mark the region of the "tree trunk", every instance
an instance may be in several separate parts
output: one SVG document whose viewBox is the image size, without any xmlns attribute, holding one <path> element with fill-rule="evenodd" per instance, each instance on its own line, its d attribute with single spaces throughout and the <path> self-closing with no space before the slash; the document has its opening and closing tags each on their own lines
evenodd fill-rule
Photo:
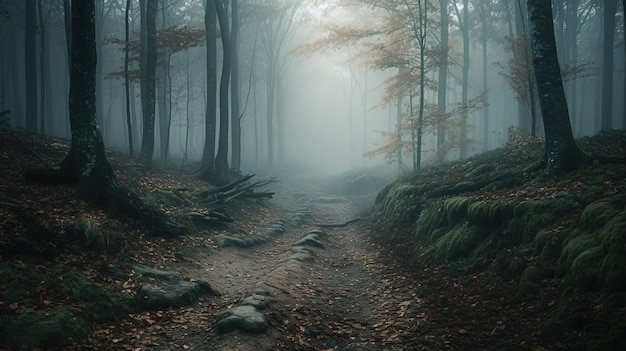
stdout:
<svg viewBox="0 0 626 351">
<path fill-rule="evenodd" d="M 66 41 L 66 48 L 68 60 L 68 73 L 71 69 L 72 64 L 71 61 L 72 44 L 71 39 L 72 38 L 71 13 L 70 0 L 63 0 L 64 18 L 65 29 Z"/>
<path fill-rule="evenodd" d="M 26 0 L 25 5 L 25 41 L 24 62 L 26 90 L 25 100 L 26 122 L 25 128 L 28 131 L 36 133 L 38 130 L 38 114 L 37 110 L 38 104 L 37 84 L 36 45 L 36 34 L 37 30 L 36 13 L 36 0 Z"/>
<path fill-rule="evenodd" d="M 232 160 L 231 164 L 233 169 L 238 170 L 240 169 L 241 161 L 241 121 L 239 101 L 239 65 L 238 52 L 239 18 L 238 0 L 232 0 L 231 7 L 232 24 L 231 25 L 232 30 L 231 39 L 231 86 L 231 121 L 232 127 L 231 131 L 232 149 Z"/>
<path fill-rule="evenodd" d="M 206 49 L 206 59 L 207 81 L 206 94 L 205 129 L 205 139 L 202 160 L 203 164 L 199 173 L 201 179 L 208 180 L 211 176 L 214 170 L 215 152 L 217 95 L 217 67 L 216 28 L 216 7 L 215 0 L 209 0 L 206 2 L 205 15 Z"/>
<path fill-rule="evenodd" d="M 159 133 L 159 157 L 164 166 L 167 164 L 169 144 L 170 124 L 171 116 L 169 112 L 168 102 L 171 95 L 169 78 L 170 66 L 170 60 L 171 54 L 165 44 L 164 47 L 157 48 L 157 67 L 158 77 L 157 81 L 158 107 Z M 162 17 L 161 30 L 168 28 L 169 24 L 167 20 L 165 0 L 161 0 L 161 15 Z"/>
<path fill-rule="evenodd" d="M 46 32 L 42 6 L 42 0 L 37 1 L 40 32 L 40 53 L 39 57 L 40 61 L 39 63 L 40 77 L 40 123 L 39 127 L 40 133 L 44 134 L 46 133 L 45 112 L 45 103 L 46 82 L 45 75 L 47 71 L 46 66 L 47 53 L 46 50 Z"/>
<path fill-rule="evenodd" d="M 143 114 L 143 131 L 142 146 L 139 158 L 140 162 L 147 166 L 151 166 L 154 151 L 155 129 L 155 107 L 156 69 L 157 53 L 156 28 L 157 0 L 147 0 L 146 15 L 146 71 L 144 79 L 146 84 L 146 105 Z"/>
<path fill-rule="evenodd" d="M 426 63 L 425 58 L 427 30 L 428 1 L 424 1 L 424 7 L 422 11 L 422 2 L 418 0 L 419 12 L 419 18 L 420 28 L 419 32 L 420 58 L 420 101 L 418 122 L 417 135 L 417 144 L 415 170 L 416 169 L 421 167 L 422 139 L 422 126 L 424 118 L 425 90 L 426 81 L 425 68 Z"/>
<path fill-rule="evenodd" d="M 82 44 L 72 46 L 72 63 L 69 101 L 71 132 L 72 136 L 69 152 L 57 168 L 51 170 L 45 169 L 28 169 L 26 176 L 31 179 L 52 183 L 78 182 L 78 194 L 81 198 L 108 205 L 111 209 L 116 207 L 128 214 L 141 219 L 160 235 L 169 237 L 184 234 L 186 228 L 170 222 L 159 208 L 147 206 L 136 194 L 119 184 L 105 153 L 104 145 L 97 122 L 96 113 L 96 63 L 97 59 L 95 37 L 95 0 L 82 0 L 73 2 L 71 11 L 72 15 L 72 41 Z"/>
<path fill-rule="evenodd" d="M 437 148 L 441 147 L 445 141 L 445 134 L 444 121 L 446 114 L 447 79 L 448 61 L 449 29 L 448 0 L 439 0 L 440 10 L 440 47 L 441 55 L 438 70 L 438 118 L 439 118 L 437 130 Z"/>
<path fill-rule="evenodd" d="M 602 85 L 602 96 L 601 129 L 611 129 L 613 126 L 613 84 L 614 62 L 615 17 L 617 6 L 617 0 L 605 0 L 604 2 L 603 46 Z"/>
<path fill-rule="evenodd" d="M 108 127 L 105 123 L 105 117 L 103 101 L 103 64 L 102 60 L 97 60 L 96 67 L 96 115 L 103 139 L 108 137 L 109 133 Z M 102 29 L 106 17 L 104 7 L 107 4 L 103 1 L 96 1 L 96 14 L 95 23 L 96 27 L 95 36 L 97 53 L 102 54 Z M 110 121 L 111 117 L 109 114 L 106 121 Z"/>
<path fill-rule="evenodd" d="M 216 0 L 216 6 L 218 19 L 221 30 L 221 36 L 223 51 L 223 63 L 220 81 L 220 123 L 217 154 L 215 160 L 215 171 L 213 178 L 214 183 L 221 184 L 228 181 L 228 133 L 229 115 L 228 100 L 229 82 L 231 62 L 231 46 L 228 22 L 224 9 L 223 0 Z"/>
<path fill-rule="evenodd" d="M 583 159 L 583 154 L 575 143 L 570 123 L 567 102 L 565 97 L 557 54 L 555 41 L 551 7 L 550 1 L 540 0 L 528 0 L 527 5 L 530 19 L 531 35 L 531 44 L 534 68 L 539 95 L 541 110 L 543 116 L 545 133 L 545 148 L 543 160 L 545 167 L 545 174 L 549 176 L 575 169 Z"/>
<path fill-rule="evenodd" d="M 91 0 L 73 2 L 71 9 L 72 17 L 72 42 L 77 42 L 82 44 L 72 46 L 72 63 L 69 101 L 71 132 L 72 136 L 70 150 L 61 165 L 61 173 L 67 180 L 78 182 L 81 197 L 89 199 L 100 199 L 104 197 L 104 190 L 115 178 L 112 168 L 105 155 L 103 142 L 97 122 L 96 113 L 96 63 L 97 59 L 95 39 L 95 2 Z"/>
<path fill-rule="evenodd" d="M 130 48 L 129 31 L 130 33 L 129 26 L 130 12 L 131 0 L 126 0 L 125 17 L 125 44 L 126 42 L 125 53 L 124 65 L 125 75 L 125 88 L 126 110 L 126 118 L 128 137 L 128 143 L 129 153 L 132 158 L 134 156 L 133 143 L 132 131 L 131 114 L 130 89 L 129 68 L 129 52 Z"/>
<path fill-rule="evenodd" d="M 398 95 L 396 105 L 396 134 L 397 148 L 398 170 L 401 171 L 403 170 L 403 164 L 401 136 L 402 112 L 402 97 Z"/>
<path fill-rule="evenodd" d="M 462 104 L 466 107 L 468 101 L 469 79 L 470 49 L 469 44 L 469 17 L 468 0 L 463 0 L 463 9 L 461 25 L 460 24 L 463 40 L 463 57 L 462 80 Z M 467 157 L 468 149 L 466 140 L 467 138 L 467 125 L 468 113 L 466 108 L 464 108 L 461 117 L 461 125 L 459 145 L 460 145 L 460 159 L 464 159 Z"/>
</svg>

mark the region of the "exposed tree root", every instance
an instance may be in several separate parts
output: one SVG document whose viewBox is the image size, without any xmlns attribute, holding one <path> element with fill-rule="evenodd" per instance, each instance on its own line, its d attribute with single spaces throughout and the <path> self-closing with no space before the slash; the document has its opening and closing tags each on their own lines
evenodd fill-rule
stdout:
<svg viewBox="0 0 626 351">
<path fill-rule="evenodd" d="M 342 223 L 328 224 L 319 224 L 316 226 L 323 228 L 340 228 L 345 227 L 353 223 L 357 222 L 361 220 L 360 218 L 353 218 Z"/>
<path fill-rule="evenodd" d="M 78 183 L 78 196 L 87 201 L 95 202 L 108 208 L 110 212 L 127 214 L 134 218 L 142 220 L 149 228 L 153 235 L 169 238 L 179 236 L 187 233 L 187 228 L 183 225 L 176 223 L 158 208 L 146 204 L 136 193 L 120 183 L 116 178 L 100 177 L 95 179 L 89 178 L 83 178 L 80 182 L 62 167 L 55 167 L 51 168 L 41 168 L 27 169 L 25 174 L 27 178 L 38 183 L 56 185 L 67 183 Z"/>
<path fill-rule="evenodd" d="M 2 132 L 1 134 L 0 132 L 0 136 L 6 136 L 11 137 L 15 139 L 24 147 L 31 153 L 40 159 L 45 161 L 49 160 L 37 152 L 32 148 L 25 142 L 20 138 L 14 134 L 12 133 L 6 132 Z"/>
</svg>

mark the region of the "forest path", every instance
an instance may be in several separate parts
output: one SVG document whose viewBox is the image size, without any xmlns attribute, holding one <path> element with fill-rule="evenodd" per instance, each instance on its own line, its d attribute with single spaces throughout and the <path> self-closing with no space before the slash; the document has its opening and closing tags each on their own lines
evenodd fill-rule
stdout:
<svg viewBox="0 0 626 351">
<path fill-rule="evenodd" d="M 130 335 L 110 335 L 109 349 L 160 350 L 188 349 L 205 350 L 408 350 L 416 347 L 405 338 L 413 339 L 423 315 L 420 310 L 421 302 L 414 285 L 393 265 L 386 262 L 380 250 L 367 240 L 365 219 L 376 192 L 357 197 L 342 196 L 333 181 L 301 177 L 288 179 L 282 178 L 271 189 L 278 194 L 269 203 L 270 213 L 287 219 L 291 214 L 304 208 L 308 213 L 306 220 L 298 225 L 288 226 L 285 233 L 263 244 L 247 248 L 179 247 L 176 251 L 184 253 L 184 258 L 170 265 L 169 269 L 180 272 L 186 277 L 207 279 L 220 296 L 204 296 L 198 304 L 185 308 L 147 313 L 132 320 L 133 326 L 117 329 L 134 331 L 136 340 L 129 339 Z M 269 291 L 272 302 L 268 308 L 261 310 L 270 326 L 264 333 L 256 334 L 235 330 L 220 334 L 214 325 L 221 311 L 238 306 L 257 287 Z M 304 246 L 311 254 L 312 262 L 306 262 L 290 259 L 297 248 L 293 244 L 313 230 L 323 231 L 319 241 L 324 247 Z M 328 224 L 341 225 L 330 228 L 323 226 Z"/>
<path fill-rule="evenodd" d="M 173 242 L 180 258 L 168 264 L 167 269 L 179 272 L 187 277 L 207 280 L 220 295 L 202 297 L 197 304 L 183 308 L 139 314 L 110 327 L 91 339 L 109 350 L 176 350 L 185 349 L 222 351 L 241 350 L 452 350 L 456 349 L 473 350 L 510 349 L 521 350 L 561 350 L 558 342 L 539 337 L 537 331 L 538 320 L 532 315 L 533 305 L 516 297 L 514 284 L 503 282 L 493 276 L 455 272 L 449 267 L 424 265 L 407 267 L 408 258 L 394 256 L 413 252 L 404 248 L 391 245 L 379 246 L 371 237 L 386 238 L 393 233 L 372 233 L 377 228 L 367 217 L 376 192 L 358 197 L 343 195 L 334 181 L 300 177 L 295 179 L 282 178 L 271 188 L 277 195 L 263 210 L 268 218 L 288 218 L 304 208 L 309 213 L 303 222 L 287 226 L 284 233 L 262 244 L 246 248 L 229 247 L 219 248 L 214 245 L 189 245 L 206 239 L 205 234 Z M 246 298 L 257 297 L 259 287 L 269 293 L 270 306 L 257 311 L 264 315 L 269 327 L 262 333 L 249 333 L 237 329 L 221 333 L 215 325 L 221 313 L 241 305 Z M 304 246 L 312 259 L 298 260 L 292 258 L 295 252 L 304 252 L 293 244 L 313 231 L 324 232 L 314 246 Z M 241 223 L 229 229 L 233 232 L 242 231 L 246 224 Z M 344 224 L 329 229 L 326 224 Z M 345 223 L 357 218 L 362 220 Z"/>
</svg>

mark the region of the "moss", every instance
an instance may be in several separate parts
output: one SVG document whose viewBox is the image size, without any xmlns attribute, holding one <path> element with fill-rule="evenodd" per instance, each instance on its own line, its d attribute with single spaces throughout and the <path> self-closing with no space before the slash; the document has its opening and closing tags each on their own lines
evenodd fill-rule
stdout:
<svg viewBox="0 0 626 351">
<path fill-rule="evenodd" d="M 442 259 L 452 260 L 456 259 L 469 257 L 480 244 L 485 237 L 481 232 L 479 228 L 467 222 L 457 225 L 439 238 L 434 244 L 434 248 L 436 256 Z"/>
<path fill-rule="evenodd" d="M 609 291 L 620 292 L 626 291 L 626 262 L 624 259 L 623 255 L 609 253 L 603 258 L 601 265 L 601 276 L 603 288 Z"/>
<path fill-rule="evenodd" d="M 474 182 L 470 181 L 463 181 L 465 182 L 460 182 L 450 187 L 449 192 L 451 194 L 456 194 L 464 192 L 474 188 L 476 185 Z"/>
<path fill-rule="evenodd" d="M 536 265 L 528 265 L 524 270 L 519 281 L 518 286 L 518 292 L 520 295 L 524 295 L 536 293 L 539 289 L 542 277 L 541 268 Z"/>
<path fill-rule="evenodd" d="M 81 218 L 66 225 L 64 229 L 67 236 L 72 240 L 80 242 L 84 247 L 88 248 L 101 250 L 107 247 L 109 243 L 109 236 L 107 232 L 103 231 L 93 222 L 87 218 Z"/>
<path fill-rule="evenodd" d="M 443 205 L 440 201 L 439 203 L 431 203 L 425 210 L 421 212 L 415 224 L 416 226 L 416 238 L 429 242 L 433 242 L 435 240 L 440 236 L 435 234 L 438 229 L 443 229 L 447 217 L 444 214 Z"/>
<path fill-rule="evenodd" d="M 563 237 L 569 236 L 569 231 L 562 232 L 551 229 L 542 229 L 536 234 L 534 241 L 534 246 L 540 258 L 541 262 L 552 265 L 559 257 L 561 255 L 563 247 Z"/>
<path fill-rule="evenodd" d="M 67 306 L 58 306 L 48 311 L 29 311 L 9 319 L 6 324 L 0 335 L 4 343 L 16 349 L 29 348 L 54 348 L 84 338 L 90 331 L 90 323 L 82 317 L 80 311 L 75 308 Z"/>
<path fill-rule="evenodd" d="M 622 256 L 622 257 L 626 256 L 626 210 L 622 210 L 605 224 L 598 233 L 598 236 L 601 242 L 604 251 Z"/>
<path fill-rule="evenodd" d="M 160 189 L 148 192 L 143 196 L 145 203 L 152 207 L 159 207 L 163 206 L 170 207 L 183 207 L 192 205 L 191 201 L 178 191 L 170 190 L 163 190 Z"/>
<path fill-rule="evenodd" d="M 588 248 L 575 257 L 571 267 L 571 274 L 575 284 L 582 289 L 587 291 L 592 290 L 596 290 L 598 287 L 599 274 L 601 271 L 600 263 L 602 259 L 601 250 L 599 246 Z"/>
<path fill-rule="evenodd" d="M 603 199 L 592 203 L 585 207 L 580 217 L 579 223 L 581 227 L 588 229 L 600 228 L 610 219 L 612 215 L 616 208 L 608 201 Z"/>
<path fill-rule="evenodd" d="M 421 208 L 420 203 L 420 199 L 418 198 L 419 188 L 413 185 L 397 183 L 392 187 L 384 198 L 382 202 L 381 210 L 385 219 L 392 221 L 397 224 L 403 224 L 412 223 L 417 217 Z"/>
<path fill-rule="evenodd" d="M 455 224 L 465 219 L 467 215 L 467 210 L 470 203 L 469 199 L 465 197 L 452 197 L 454 198 L 446 199 L 443 203 L 443 207 L 445 214 L 447 218 L 448 224 Z"/>
<path fill-rule="evenodd" d="M 569 271 L 571 266 L 574 261 L 581 253 L 590 248 L 599 246 L 595 236 L 591 234 L 581 234 L 580 232 L 576 232 L 571 236 L 569 241 L 566 243 L 558 260 L 559 268 L 563 271 Z"/>
<path fill-rule="evenodd" d="M 38 286 L 41 282 L 46 280 L 44 273 L 35 266 L 31 265 L 8 263 L 10 262 L 0 262 L 0 301 L 2 301 L 6 304 L 17 302 L 21 302 L 29 298 L 29 291 Z"/>
</svg>

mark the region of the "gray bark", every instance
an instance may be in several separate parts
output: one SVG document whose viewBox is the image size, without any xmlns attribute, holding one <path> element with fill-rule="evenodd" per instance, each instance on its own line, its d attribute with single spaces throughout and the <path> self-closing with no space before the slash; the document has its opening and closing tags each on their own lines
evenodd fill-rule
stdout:
<svg viewBox="0 0 626 351">
<path fill-rule="evenodd" d="M 232 160 L 231 165 L 233 169 L 238 170 L 240 169 L 241 159 L 241 121 L 239 101 L 239 61 L 238 54 L 239 18 L 238 0 L 232 0 L 231 5 L 231 16 L 232 20 L 231 29 L 231 71 L 231 115 L 232 133 L 231 137 L 232 143 Z"/>
<path fill-rule="evenodd" d="M 575 143 L 570 123 L 567 102 L 565 97 L 557 54 L 550 1 L 540 0 L 528 0 L 527 5 L 530 19 L 532 56 L 544 125 L 545 133 L 545 145 L 544 158 L 546 175 L 553 175 L 568 171 L 577 167 L 582 158 L 582 153 Z"/>
<path fill-rule="evenodd" d="M 213 172 L 215 158 L 216 124 L 217 92 L 217 69 L 216 24 L 216 7 L 215 0 L 206 0 L 205 16 L 206 48 L 206 68 L 207 72 L 206 93 L 205 130 L 205 139 L 202 159 L 203 165 L 199 175 L 203 179 L 208 179 Z"/>
<path fill-rule="evenodd" d="M 603 54 L 602 77 L 602 96 L 601 129 L 611 129 L 613 126 L 613 82 L 614 60 L 615 17 L 617 6 L 617 0 L 604 0 L 603 16 L 604 20 L 603 29 Z"/>
<path fill-rule="evenodd" d="M 144 79 L 146 84 L 146 105 L 143 114 L 143 131 L 142 146 L 139 159 L 144 165 L 151 166 L 154 151 L 155 129 L 155 105 L 156 101 L 155 97 L 156 83 L 157 44 L 156 39 L 156 28 L 157 0 L 147 0 L 146 15 L 146 70 Z"/>
<path fill-rule="evenodd" d="M 448 6 L 448 0 L 439 0 L 440 8 L 440 45 L 441 55 L 439 64 L 438 83 L 438 115 L 440 119 L 445 118 L 446 112 L 447 81 L 448 59 L 449 31 L 449 18 L 447 6 Z M 440 121 L 437 133 L 437 147 L 439 148 L 445 141 L 445 129 L 443 126 L 443 121 Z"/>
<path fill-rule="evenodd" d="M 219 99 L 220 107 L 220 111 L 219 115 L 220 121 L 217 154 L 215 160 L 215 172 L 212 176 L 215 183 L 219 184 L 227 182 L 229 169 L 228 164 L 228 146 L 229 104 L 228 102 L 229 82 L 231 63 L 231 44 L 230 40 L 228 20 L 224 9 L 223 0 L 216 0 L 217 15 L 221 31 L 221 36 L 223 51 L 223 63 L 220 81 Z"/>
<path fill-rule="evenodd" d="M 37 28 L 36 17 L 36 0 L 27 0 L 25 3 L 25 41 L 24 62 L 26 90 L 25 101 L 26 122 L 25 126 L 27 131 L 34 132 L 38 132 L 38 115 L 37 108 L 38 104 L 37 83 L 37 79 L 36 74 L 37 70 L 36 63 L 36 32 Z"/>
</svg>

